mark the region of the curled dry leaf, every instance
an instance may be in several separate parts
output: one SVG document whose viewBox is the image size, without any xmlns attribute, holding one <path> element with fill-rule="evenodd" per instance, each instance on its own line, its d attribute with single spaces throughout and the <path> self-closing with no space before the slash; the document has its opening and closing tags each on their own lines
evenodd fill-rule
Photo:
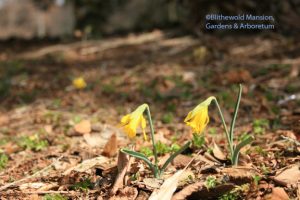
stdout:
<svg viewBox="0 0 300 200">
<path fill-rule="evenodd" d="M 219 160 L 217 160 L 214 156 L 213 157 L 210 153 L 206 152 L 205 151 L 204 156 L 207 160 L 212 161 L 212 163 L 214 163 L 221 164 Z"/>
<path fill-rule="evenodd" d="M 124 178 L 126 174 L 126 173 L 130 167 L 130 166 L 134 159 L 134 157 L 128 157 L 130 156 L 126 154 L 120 151 L 119 150 L 118 161 L 118 166 L 117 164 L 118 170 L 118 174 L 113 186 L 112 190 L 110 192 L 111 195 L 115 195 L 118 190 L 123 187 L 124 183 Z"/>
<path fill-rule="evenodd" d="M 275 181 L 279 184 L 285 186 L 292 185 L 296 185 L 297 183 L 300 179 L 300 174 L 299 165 L 297 164 L 290 166 L 283 169 L 279 172 L 278 172 L 274 178 L 274 182 Z"/>
<path fill-rule="evenodd" d="M 91 124 L 89 120 L 83 120 L 81 121 L 77 124 L 74 126 L 74 130 L 78 133 L 83 134 L 87 134 L 91 132 Z"/>
<path fill-rule="evenodd" d="M 115 133 L 114 132 L 111 136 L 111 137 L 108 141 L 104 147 L 103 152 L 102 150 L 102 155 L 109 157 L 112 157 L 116 155 L 117 154 L 118 146 L 117 141 L 117 137 Z"/>
<path fill-rule="evenodd" d="M 213 143 L 214 147 L 213 148 L 213 155 L 218 159 L 224 161 L 226 160 L 226 157 L 219 147 L 214 141 Z"/>
<path fill-rule="evenodd" d="M 176 190 L 177 189 L 178 183 L 182 174 L 184 170 L 179 170 L 173 175 L 167 179 L 165 181 L 162 186 L 158 190 L 154 190 L 150 197 L 149 196 L 149 200 L 169 200 L 172 198 L 173 194 Z"/>
</svg>

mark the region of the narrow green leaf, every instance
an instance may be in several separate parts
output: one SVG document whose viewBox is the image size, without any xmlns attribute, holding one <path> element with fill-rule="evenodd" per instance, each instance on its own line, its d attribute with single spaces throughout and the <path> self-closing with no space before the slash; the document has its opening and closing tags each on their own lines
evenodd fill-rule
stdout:
<svg viewBox="0 0 300 200">
<path fill-rule="evenodd" d="M 161 171 L 160 173 L 162 174 L 170 162 L 172 162 L 175 157 L 180 154 L 190 146 L 191 142 L 190 141 L 188 142 L 177 151 L 170 156 L 166 161 L 163 166 L 162 165 Z"/>
<path fill-rule="evenodd" d="M 235 107 L 234 114 L 231 122 L 230 131 L 230 142 L 233 143 L 233 135 L 235 124 L 236 119 L 240 103 L 242 92 L 242 86 L 243 85 L 239 84 L 239 91 L 237 101 Z"/>
<path fill-rule="evenodd" d="M 155 168 L 154 166 L 148 158 L 144 155 L 138 152 L 133 151 L 126 149 L 121 149 L 121 152 L 125 153 L 136 158 L 143 160 L 150 168 L 153 172 L 155 172 Z"/>
<path fill-rule="evenodd" d="M 252 136 L 247 136 L 249 137 L 245 137 L 243 141 L 242 141 L 235 147 L 232 157 L 232 163 L 233 165 L 237 165 L 238 161 L 239 153 L 242 148 L 253 141 L 254 139 L 254 137 Z"/>
</svg>

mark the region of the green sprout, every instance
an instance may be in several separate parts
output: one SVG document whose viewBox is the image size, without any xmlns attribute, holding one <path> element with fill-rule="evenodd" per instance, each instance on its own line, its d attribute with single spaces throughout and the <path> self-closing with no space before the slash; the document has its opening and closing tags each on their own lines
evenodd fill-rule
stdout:
<svg viewBox="0 0 300 200">
<path fill-rule="evenodd" d="M 216 177 L 212 176 L 208 176 L 205 181 L 205 186 L 209 189 L 215 188 L 218 182 L 217 181 Z"/>
</svg>

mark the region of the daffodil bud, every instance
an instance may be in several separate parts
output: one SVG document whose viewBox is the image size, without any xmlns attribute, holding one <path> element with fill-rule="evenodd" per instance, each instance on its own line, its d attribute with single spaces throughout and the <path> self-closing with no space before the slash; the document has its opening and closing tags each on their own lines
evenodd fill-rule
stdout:
<svg viewBox="0 0 300 200">
<path fill-rule="evenodd" d="M 188 114 L 184 121 L 187 125 L 191 127 L 196 134 L 201 134 L 209 122 L 208 109 L 209 104 L 210 106 L 211 101 L 215 99 L 215 97 L 213 96 L 211 96 L 204 101 L 198 105 L 191 111 Z"/>
<path fill-rule="evenodd" d="M 147 140 L 146 132 L 145 131 L 146 125 L 146 121 L 143 115 L 144 112 L 148 106 L 147 104 L 141 104 L 143 105 L 139 106 L 136 110 L 131 113 L 124 116 L 121 120 L 121 125 L 124 129 L 125 133 L 127 134 L 129 138 L 134 138 L 136 135 L 136 130 L 139 126 L 141 127 L 143 131 L 144 139 Z"/>
</svg>

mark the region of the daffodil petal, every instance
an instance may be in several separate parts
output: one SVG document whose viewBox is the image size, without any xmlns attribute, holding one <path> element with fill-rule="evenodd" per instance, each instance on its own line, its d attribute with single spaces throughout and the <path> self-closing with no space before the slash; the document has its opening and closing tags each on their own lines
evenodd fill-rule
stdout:
<svg viewBox="0 0 300 200">
<path fill-rule="evenodd" d="M 135 110 L 131 113 L 124 116 L 121 120 L 121 125 L 123 126 L 125 133 L 129 136 L 127 137 L 132 138 L 136 136 L 136 130 L 139 126 L 142 128 L 144 137 L 146 140 L 147 138 L 145 130 L 146 126 L 146 121 L 144 117 L 143 118 L 143 114 L 145 110 L 148 106 L 147 104 L 143 104 L 140 106 Z"/>
<path fill-rule="evenodd" d="M 208 107 L 213 99 L 215 99 L 216 98 L 212 96 L 208 98 L 203 102 L 198 105 L 191 111 L 188 114 L 184 121 L 187 125 L 191 127 L 195 133 L 201 134 L 206 127 L 209 122 L 208 109 Z"/>
<path fill-rule="evenodd" d="M 123 126 L 129 123 L 130 121 L 130 114 L 126 114 L 128 115 L 123 116 L 121 120 L 121 125 Z"/>
</svg>

